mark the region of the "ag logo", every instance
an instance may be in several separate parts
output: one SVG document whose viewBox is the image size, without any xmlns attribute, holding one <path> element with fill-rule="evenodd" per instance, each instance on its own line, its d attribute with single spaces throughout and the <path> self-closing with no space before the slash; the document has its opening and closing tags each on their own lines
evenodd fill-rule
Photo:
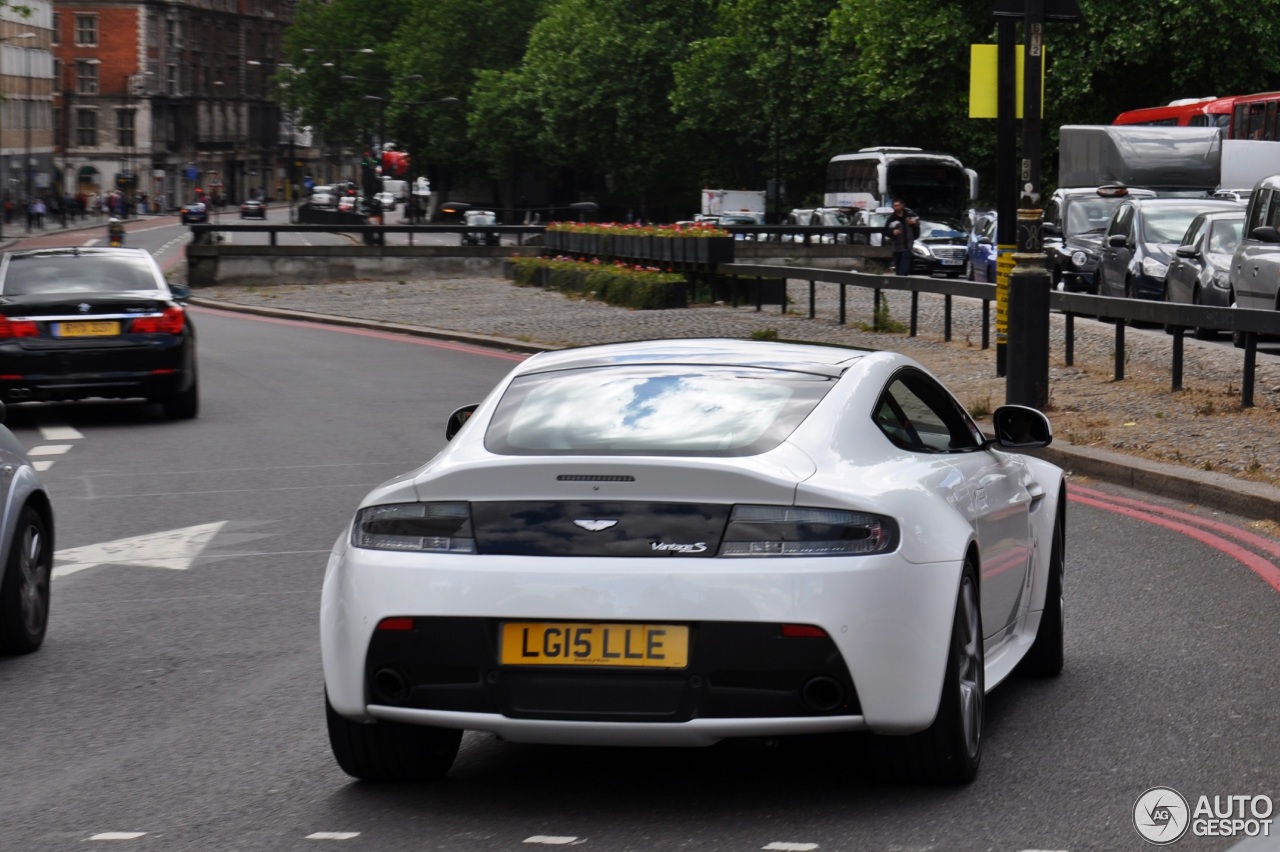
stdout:
<svg viewBox="0 0 1280 852">
<path fill-rule="evenodd" d="M 1190 822 L 1190 813 L 1186 799 L 1174 789 L 1166 787 L 1153 787 L 1142 794 L 1134 804 L 1133 819 L 1135 827 L 1144 839 L 1155 845 L 1166 845 L 1175 842 L 1185 834 Z"/>
</svg>

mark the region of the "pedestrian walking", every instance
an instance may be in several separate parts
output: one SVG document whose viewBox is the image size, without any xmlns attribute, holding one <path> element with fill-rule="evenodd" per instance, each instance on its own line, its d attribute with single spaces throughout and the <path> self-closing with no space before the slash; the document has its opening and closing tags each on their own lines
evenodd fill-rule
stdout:
<svg viewBox="0 0 1280 852">
<path fill-rule="evenodd" d="M 890 231 L 893 263 L 895 274 L 901 276 L 909 275 L 911 271 L 912 247 L 915 239 L 919 233 L 919 219 L 916 213 L 905 206 L 900 199 L 892 202 L 893 212 L 885 224 Z"/>
</svg>

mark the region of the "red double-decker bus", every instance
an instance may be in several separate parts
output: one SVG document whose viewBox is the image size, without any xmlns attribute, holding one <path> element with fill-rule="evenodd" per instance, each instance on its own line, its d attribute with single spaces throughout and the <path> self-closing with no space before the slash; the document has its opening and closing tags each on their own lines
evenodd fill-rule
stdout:
<svg viewBox="0 0 1280 852">
<path fill-rule="evenodd" d="M 1176 100 L 1165 106 L 1139 109 L 1123 112 L 1114 119 L 1112 125 L 1191 126 L 1219 127 L 1230 130 L 1234 104 L 1239 99 L 1235 96 Z"/>
<path fill-rule="evenodd" d="M 1233 139 L 1280 141 L 1280 92 L 1267 92 L 1238 97 L 1234 99 L 1232 122 L 1227 137 Z"/>
</svg>

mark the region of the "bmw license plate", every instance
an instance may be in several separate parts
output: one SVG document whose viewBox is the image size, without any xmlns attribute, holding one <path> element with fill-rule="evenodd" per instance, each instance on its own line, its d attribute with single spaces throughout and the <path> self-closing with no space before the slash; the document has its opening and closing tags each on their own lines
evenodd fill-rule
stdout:
<svg viewBox="0 0 1280 852">
<path fill-rule="evenodd" d="M 83 337 L 95 337 L 118 336 L 120 332 L 120 321 L 86 321 L 82 322 L 66 322 L 54 323 L 53 336 L 62 338 Z"/>
<path fill-rule="evenodd" d="M 689 627 L 676 625 L 576 623 L 543 623 L 509 622 L 503 624 L 500 657 L 503 665 L 627 666 L 632 667 L 685 668 L 688 663 Z"/>
</svg>

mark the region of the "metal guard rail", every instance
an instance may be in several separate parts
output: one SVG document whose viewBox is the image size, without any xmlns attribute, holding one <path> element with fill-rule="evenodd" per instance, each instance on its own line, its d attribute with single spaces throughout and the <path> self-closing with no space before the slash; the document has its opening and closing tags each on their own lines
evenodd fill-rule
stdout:
<svg viewBox="0 0 1280 852">
<path fill-rule="evenodd" d="M 1256 378 L 1258 336 L 1280 334 L 1280 314 L 1276 311 L 1182 305 L 1142 300 L 1050 291 L 1049 306 L 1065 315 L 1065 365 L 1074 366 L 1074 322 L 1076 315 L 1115 321 L 1114 380 L 1123 380 L 1125 361 L 1125 329 L 1129 324 L 1144 323 L 1167 327 L 1172 333 L 1171 391 L 1181 391 L 1183 386 L 1184 336 L 1188 329 L 1199 328 L 1239 334 L 1244 338 L 1241 407 L 1253 407 Z M 989 348 L 990 304 L 996 297 L 996 284 L 917 277 L 886 276 L 847 271 L 762 264 L 734 264 L 719 265 L 716 276 L 755 278 L 756 310 L 761 311 L 762 280 L 783 278 L 809 281 L 809 319 L 815 318 L 815 287 L 817 282 L 840 285 L 839 324 L 846 325 L 846 290 L 849 285 L 872 290 L 872 329 L 878 331 L 876 310 L 882 290 L 908 291 L 912 293 L 909 336 L 917 336 L 919 292 L 944 295 L 944 340 L 952 341 L 952 299 L 955 295 L 982 301 L 982 349 Z M 738 304 L 737 290 L 733 290 L 735 308 Z M 787 306 L 784 299 L 780 308 L 784 314 Z"/>
</svg>

